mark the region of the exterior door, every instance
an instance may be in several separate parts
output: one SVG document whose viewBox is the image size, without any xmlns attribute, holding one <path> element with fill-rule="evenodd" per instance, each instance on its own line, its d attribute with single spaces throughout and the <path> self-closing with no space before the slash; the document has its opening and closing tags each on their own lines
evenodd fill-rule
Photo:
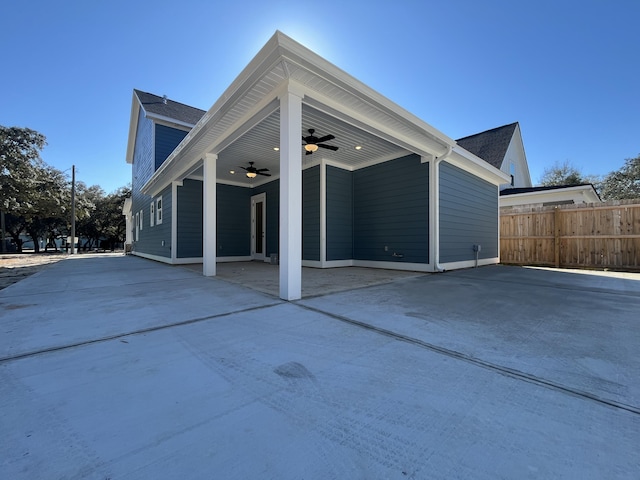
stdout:
<svg viewBox="0 0 640 480">
<path fill-rule="evenodd" d="M 262 193 L 251 197 L 251 253 L 252 259 L 257 260 L 265 260 L 266 256 L 266 234 L 265 230 L 266 222 L 266 194 Z"/>
</svg>

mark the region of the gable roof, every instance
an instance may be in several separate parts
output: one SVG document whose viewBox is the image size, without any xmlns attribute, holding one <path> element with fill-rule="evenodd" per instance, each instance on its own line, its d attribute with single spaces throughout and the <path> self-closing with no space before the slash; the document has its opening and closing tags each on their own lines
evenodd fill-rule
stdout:
<svg viewBox="0 0 640 480">
<path fill-rule="evenodd" d="M 132 101 L 130 122 L 126 158 L 127 163 L 132 164 L 139 116 L 142 110 L 144 117 L 157 121 L 163 121 L 185 130 L 191 130 L 203 116 L 206 112 L 203 110 L 193 107 L 146 92 L 134 88 Z"/>
<path fill-rule="evenodd" d="M 152 117 L 176 120 L 181 123 L 193 126 L 199 121 L 206 112 L 203 110 L 174 101 L 167 98 L 158 96 L 150 93 L 134 89 L 134 92 L 138 99 L 147 116 Z"/>
<path fill-rule="evenodd" d="M 500 169 L 510 143 L 516 128 L 518 126 L 518 122 L 517 122 L 458 139 L 457 144 L 477 156 L 481 158 L 496 168 Z"/>
</svg>

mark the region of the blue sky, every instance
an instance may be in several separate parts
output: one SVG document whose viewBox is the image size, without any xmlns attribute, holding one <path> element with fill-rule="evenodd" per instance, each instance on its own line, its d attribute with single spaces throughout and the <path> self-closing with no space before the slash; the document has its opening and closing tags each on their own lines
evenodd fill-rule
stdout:
<svg viewBox="0 0 640 480">
<path fill-rule="evenodd" d="M 624 159 L 640 155 L 640 37 L 636 34 L 640 18 L 640 0 L 545 0 L 351 1 L 347 0 L 314 2 L 185 0 L 151 1 L 22 0 L 4 3 L 0 20 L 0 40 L 3 47 L 3 68 L 0 77 L 0 125 L 28 127 L 42 132 L 49 140 L 41 158 L 63 171 L 76 164 L 78 179 L 110 192 L 130 181 L 131 171 L 125 159 L 132 91 L 133 87 L 207 110 L 277 29 L 303 44 L 454 139 L 519 120 L 533 182 L 537 182 L 545 167 L 568 160 L 586 174 L 605 174 L 622 166 Z"/>
</svg>

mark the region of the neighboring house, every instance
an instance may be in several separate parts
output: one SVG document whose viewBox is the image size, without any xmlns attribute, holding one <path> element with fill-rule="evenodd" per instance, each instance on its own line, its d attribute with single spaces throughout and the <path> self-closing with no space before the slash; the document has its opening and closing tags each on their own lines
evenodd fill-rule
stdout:
<svg viewBox="0 0 640 480">
<path fill-rule="evenodd" d="M 500 207 L 507 207 L 525 205 L 535 205 L 544 206 L 589 203 L 600 203 L 601 200 L 593 185 L 589 183 L 584 184 L 561 186 L 544 186 L 525 188 L 517 188 L 501 190 Z"/>
<path fill-rule="evenodd" d="M 500 186 L 500 207 L 522 205 L 554 205 L 580 203 L 599 203 L 601 200 L 592 184 L 583 184 L 575 186 L 545 186 L 533 187 L 530 176 L 519 123 L 517 122 L 466 137 L 457 140 L 458 145 L 475 154 L 503 172 L 509 175 L 511 181 Z"/>
<path fill-rule="evenodd" d="M 519 188 L 531 187 L 532 184 L 525 152 L 519 122 L 509 124 L 456 140 L 457 144 L 509 175 L 509 182 L 501 185 L 500 190 L 514 187 Z"/>
<path fill-rule="evenodd" d="M 280 298 L 291 300 L 301 297 L 301 266 L 328 267 L 358 266 L 427 271 L 461 268 L 499 262 L 499 185 L 510 182 L 509 176 L 459 145 L 455 141 L 278 31 L 207 112 L 135 89 L 133 94 L 127 158 L 133 170 L 131 209 L 133 254 L 173 264 L 203 262 L 203 275 L 216 275 L 216 261 L 269 260 L 274 254 L 279 256 Z M 316 139 L 303 140 L 313 128 Z M 320 142 L 338 149 L 316 147 Z"/>
</svg>

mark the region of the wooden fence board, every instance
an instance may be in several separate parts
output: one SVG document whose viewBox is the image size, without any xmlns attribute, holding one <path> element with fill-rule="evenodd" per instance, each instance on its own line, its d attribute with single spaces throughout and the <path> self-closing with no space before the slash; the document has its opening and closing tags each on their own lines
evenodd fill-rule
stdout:
<svg viewBox="0 0 640 480">
<path fill-rule="evenodd" d="M 544 265 L 565 267 L 610 268 L 640 270 L 640 199 L 630 201 L 618 201 L 596 204 L 567 205 L 551 207 L 503 207 L 500 213 L 500 255 L 502 263 L 525 265 Z"/>
</svg>

